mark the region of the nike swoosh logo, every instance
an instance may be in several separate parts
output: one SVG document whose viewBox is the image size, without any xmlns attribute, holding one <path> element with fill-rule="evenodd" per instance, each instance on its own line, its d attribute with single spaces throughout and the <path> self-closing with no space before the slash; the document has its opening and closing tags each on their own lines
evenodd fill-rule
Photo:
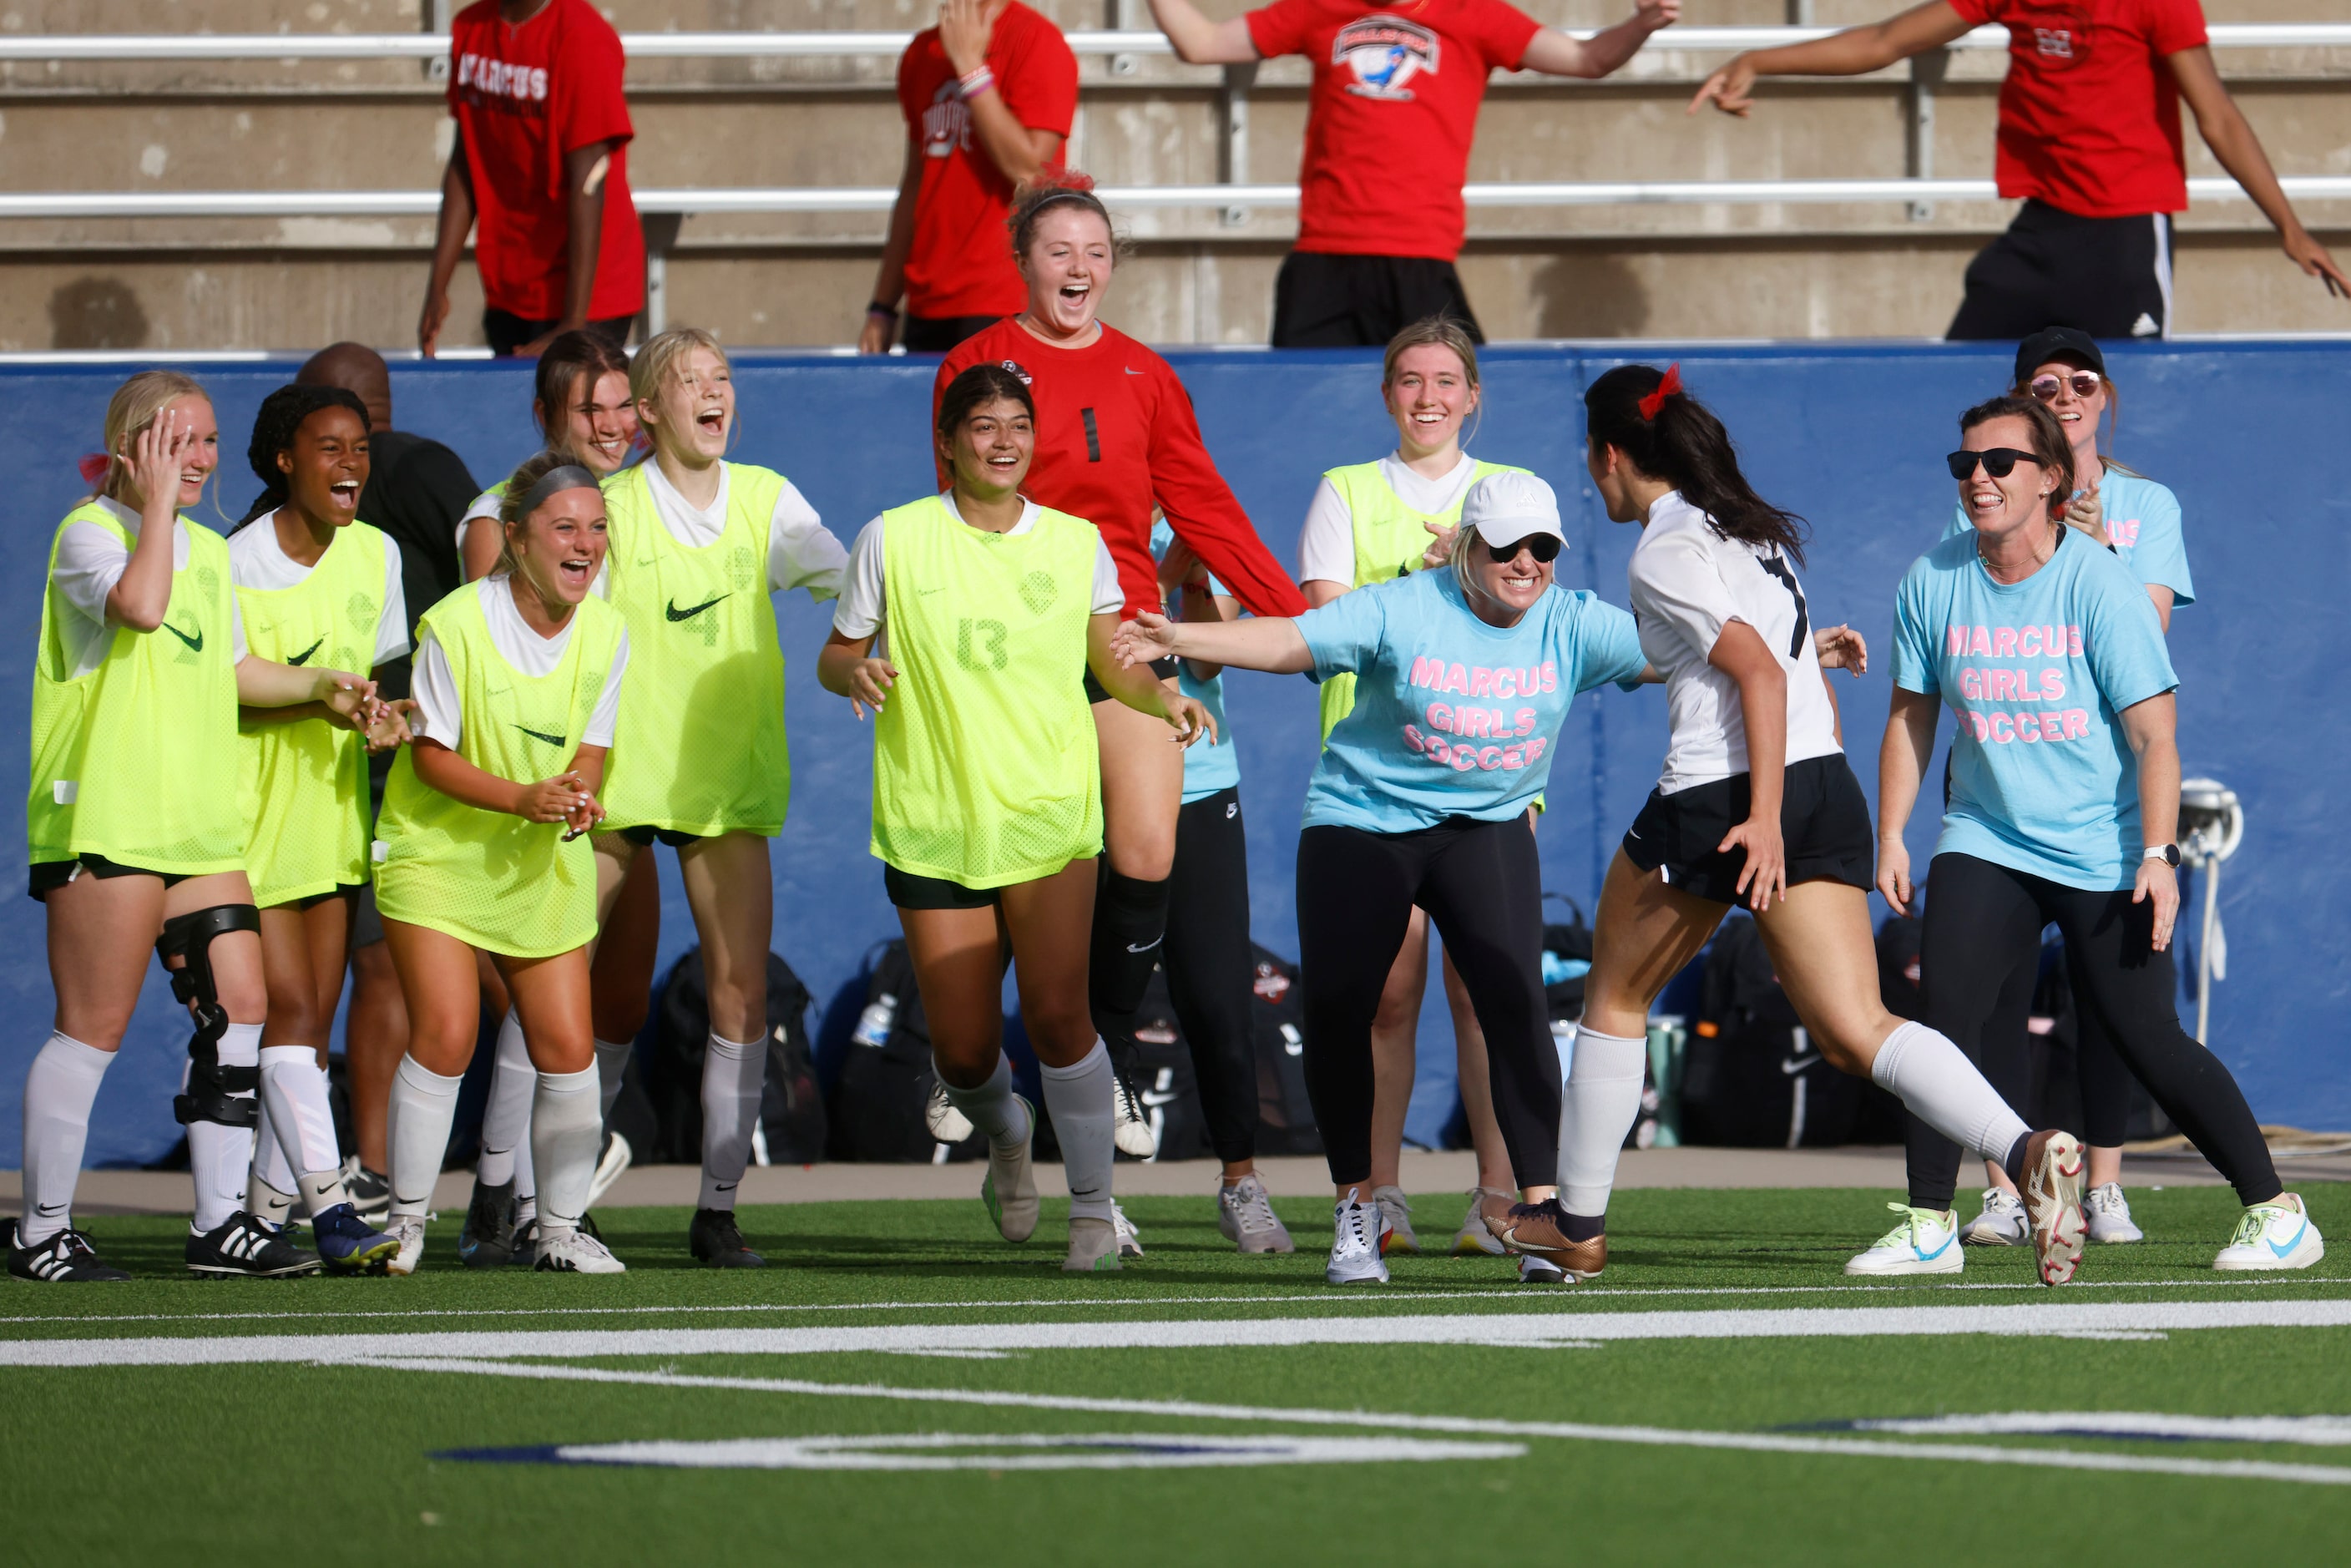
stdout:
<svg viewBox="0 0 2351 1568">
<path fill-rule="evenodd" d="M 1628 829 L 1625 836 L 1630 839 L 1637 839 L 1641 836 L 1635 830 Z"/>
<path fill-rule="evenodd" d="M 66 1203 L 53 1204 L 40 1203 L 36 1206 L 37 1213 L 45 1218 L 68 1212 L 71 1205 Z"/>
<path fill-rule="evenodd" d="M 1148 943 L 1141 945 L 1127 945 L 1126 950 L 1131 954 L 1138 954 L 1150 951 L 1159 946 L 1164 938 L 1155 938 Z"/>
<path fill-rule="evenodd" d="M 299 667 L 304 665 L 318 651 L 323 644 L 323 636 L 300 653 L 288 657 L 285 662 L 291 666 Z"/>
<path fill-rule="evenodd" d="M 1131 367 L 1125 367 L 1125 373 L 1132 375 L 1143 375 L 1146 373 L 1145 371 L 1134 369 Z"/>
<path fill-rule="evenodd" d="M 1930 1260 L 1939 1256 L 1952 1245 L 1956 1239 L 1948 1235 L 1943 1243 L 1932 1251 L 1928 1252 L 1917 1249 L 1914 1242 L 1914 1252 L 1922 1260 Z"/>
<path fill-rule="evenodd" d="M 517 723 L 514 727 L 528 736 L 557 748 L 564 747 L 566 741 L 562 735 L 550 735 Z"/>
<path fill-rule="evenodd" d="M 717 604 L 732 594 L 722 594 L 698 605 L 681 611 L 671 599 L 665 608 L 667 621 L 677 622 L 687 621 Z"/>
<path fill-rule="evenodd" d="M 192 651 L 200 653 L 204 645 L 204 635 L 201 631 L 193 638 L 166 621 L 162 623 L 163 629 L 170 632 Z"/>
<path fill-rule="evenodd" d="M 2273 1241 L 2267 1242 L 2274 1255 L 2282 1259 L 2285 1257 L 2297 1247 L 2308 1227 L 2307 1219 L 2289 1242 L 2282 1246 Z"/>
<path fill-rule="evenodd" d="M 1819 1053 L 1789 1059 L 1782 1062 L 1782 1070 L 1784 1075 L 1793 1076 L 1823 1059 Z"/>
</svg>

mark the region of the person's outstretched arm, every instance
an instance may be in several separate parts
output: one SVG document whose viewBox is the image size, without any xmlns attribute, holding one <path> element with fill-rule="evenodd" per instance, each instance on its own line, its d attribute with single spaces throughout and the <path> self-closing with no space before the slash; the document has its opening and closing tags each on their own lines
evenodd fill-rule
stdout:
<svg viewBox="0 0 2351 1568">
<path fill-rule="evenodd" d="M 2199 45 L 2165 57 L 2197 122 L 2199 132 L 2221 166 L 2241 185 L 2279 233 L 2284 253 L 2308 275 L 2320 278 L 2331 295 L 2351 298 L 2351 281 L 2325 247 L 2305 231 L 2279 183 L 2259 139 L 2219 77 L 2208 47 Z"/>
<path fill-rule="evenodd" d="M 1745 118 L 1754 106 L 1750 89 L 1760 76 L 1851 76 L 1879 70 L 1909 57 L 1951 43 L 1970 30 L 1971 26 L 1945 0 L 1932 0 L 1885 21 L 1845 30 L 1822 39 L 1739 55 L 1710 76 L 1687 106 L 1692 113 L 1709 100 L 1724 111 Z"/>
<path fill-rule="evenodd" d="M 1529 43 L 1520 68 L 1556 76 L 1596 79 L 1610 75 L 1626 62 L 1654 33 L 1678 21 L 1682 0 L 1637 0 L 1634 16 L 1583 41 L 1552 27 L 1543 27 Z"/>
<path fill-rule="evenodd" d="M 1261 58 L 1245 16 L 1213 23 L 1189 0 L 1149 0 L 1154 21 L 1171 42 L 1178 58 L 1189 64 L 1243 64 Z"/>
<path fill-rule="evenodd" d="M 1220 622 L 1174 622 L 1165 616 L 1146 612 L 1122 624 L 1112 640 L 1111 652 L 1123 666 L 1152 663 L 1171 654 L 1184 659 L 1277 674 L 1303 674 L 1313 669 L 1313 657 L 1294 620 L 1270 617 Z"/>
</svg>

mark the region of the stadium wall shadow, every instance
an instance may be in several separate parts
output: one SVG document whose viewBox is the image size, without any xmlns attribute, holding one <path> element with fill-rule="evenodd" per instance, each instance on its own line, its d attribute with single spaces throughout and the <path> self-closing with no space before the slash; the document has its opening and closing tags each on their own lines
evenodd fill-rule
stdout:
<svg viewBox="0 0 2351 1568">
<path fill-rule="evenodd" d="M 2186 771 L 2220 778 L 2244 798 L 2250 827 L 2223 887 L 2231 964 L 2212 1004 L 2212 1040 L 2266 1122 L 2351 1126 L 2351 1059 L 2336 1047 L 2351 995 L 2351 889 L 2340 826 L 2351 727 L 2324 712 L 2351 666 L 2351 507 L 2330 460 L 2351 403 L 2351 349 L 2336 342 L 2252 341 L 2118 347 L 2112 363 L 2124 394 L 2117 455 L 2179 493 L 2199 596 L 2174 622 Z M 1622 604 L 1633 529 L 1610 524 L 1583 481 L 1580 388 L 1627 356 L 1680 360 L 1691 387 L 1725 415 L 1761 490 L 1811 518 L 1815 536 L 1805 581 L 1814 621 L 1861 627 L 1883 672 L 1895 582 L 1949 518 L 1954 489 L 1942 466 L 1962 406 L 2001 387 L 2006 348 L 1931 344 L 1710 346 L 1558 344 L 1491 350 L 1476 453 L 1537 470 L 1560 489 L 1571 547 L 1558 577 Z M 17 1022 L 0 1040 L 0 1167 L 19 1163 L 22 1077 L 51 1011 L 39 906 L 22 897 L 29 693 L 47 539 L 80 487 L 74 459 L 93 447 L 119 366 L 1 367 L 0 460 L 18 486 L 1 528 L 18 564 L 0 588 L 0 779 L 8 781 L 0 923 L 0 1003 Z M 794 778 L 792 815 L 775 850 L 776 943 L 821 1000 L 896 926 L 867 847 L 871 740 L 813 676 L 829 615 L 800 595 L 780 604 Z M 873 514 L 927 489 L 929 361 L 746 353 L 737 365 L 740 458 L 791 476 L 845 542 Z M 1176 350 L 1212 451 L 1277 556 L 1294 567 L 1297 527 L 1322 470 L 1390 450 L 1374 353 Z M 1662 693 L 1597 693 L 1576 706 L 1561 741 L 1541 833 L 1547 886 L 1591 906 L 1606 859 L 1652 784 L 1665 738 Z M 1241 752 L 1257 935 L 1294 955 L 1293 842 L 1317 739 L 1315 698 L 1302 681 L 1235 673 L 1228 703 Z M 396 369 L 397 423 L 455 446 L 486 484 L 533 449 L 528 368 L 475 361 Z M 109 1077 L 88 1152 L 92 1165 L 152 1159 L 177 1136 L 170 1113 L 185 1027 L 153 970 L 121 1061 Z M 193 367 L 214 393 L 223 430 L 223 529 L 257 488 L 241 455 L 259 399 L 290 374 L 292 360 Z M 1837 685 L 1855 768 L 1872 795 L 1888 688 L 1883 673 Z M 673 866 L 665 866 L 664 967 L 693 938 Z M 1936 818 L 1921 810 L 1910 838 L 1918 864 L 1931 852 Z M 1440 1051 L 1448 1038 L 1435 986 L 1423 1040 Z"/>
</svg>

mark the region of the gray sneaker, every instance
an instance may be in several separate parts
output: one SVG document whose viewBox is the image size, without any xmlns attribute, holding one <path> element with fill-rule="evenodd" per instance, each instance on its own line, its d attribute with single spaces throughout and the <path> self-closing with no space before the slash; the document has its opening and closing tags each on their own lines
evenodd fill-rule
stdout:
<svg viewBox="0 0 2351 1568">
<path fill-rule="evenodd" d="M 2094 1188 L 2085 1196 L 2084 1202 L 2088 1239 L 2095 1243 L 2135 1243 L 2144 1239 L 2144 1232 L 2133 1222 L 2125 1195 L 2117 1183 L 2108 1183 Z"/>
<path fill-rule="evenodd" d="M 1378 1253 L 1384 1257 L 1391 1253 L 1419 1255 L 1420 1249 L 1410 1219 L 1411 1207 L 1401 1188 L 1395 1186 L 1382 1186 L 1372 1189 L 1371 1201 L 1376 1207 L 1379 1221 Z"/>
<path fill-rule="evenodd" d="M 1960 1231 L 1960 1241 L 1969 1246 L 2022 1246 L 2029 1239 L 2029 1225 L 2023 1202 L 2017 1195 L 1997 1186 L 1984 1189 L 1982 1211 Z"/>
<path fill-rule="evenodd" d="M 1360 1189 L 1350 1189 L 1349 1196 L 1334 1207 L 1334 1240 L 1326 1269 L 1326 1281 L 1335 1285 L 1389 1281 L 1389 1273 L 1382 1254 L 1382 1210 L 1376 1204 L 1360 1200 Z"/>
<path fill-rule="evenodd" d="M 1224 1238 L 1236 1243 L 1240 1253 L 1292 1253 L 1295 1248 L 1291 1238 L 1270 1204 L 1270 1197 L 1259 1178 L 1253 1173 L 1231 1186 L 1220 1186 L 1218 1196 L 1218 1228 Z"/>
</svg>

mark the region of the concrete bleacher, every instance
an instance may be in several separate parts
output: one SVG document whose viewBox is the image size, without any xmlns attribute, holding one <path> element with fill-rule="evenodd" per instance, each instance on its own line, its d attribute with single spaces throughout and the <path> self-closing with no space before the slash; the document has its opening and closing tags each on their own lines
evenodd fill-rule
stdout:
<svg viewBox="0 0 2351 1568">
<path fill-rule="evenodd" d="M 1475 208 L 1462 271 L 1494 337 L 1828 337 L 1937 334 L 1948 319 L 1967 257 L 2008 219 L 2008 203 L 1946 200 L 1919 212 L 1897 204 Z M 428 190 L 436 183 L 449 128 L 429 64 L 404 57 L 350 60 L 0 61 L 0 191 Z M 413 340 L 430 218 L 40 218 L 0 220 L 0 350 L 286 347 L 350 336 L 392 347 Z M 1956 51 L 1928 96 L 1921 157 L 1909 150 L 1921 99 L 1909 67 L 1852 81 L 1774 83 L 1754 121 L 1682 114 L 1689 91 L 1724 55 L 1671 47 L 1669 32 L 1609 83 L 1501 78 L 1488 100 L 1470 179 L 1493 182 L 1988 176 L 2001 53 Z M 902 148 L 888 55 L 814 58 L 641 58 L 632 61 L 632 180 L 639 187 L 890 186 Z M 1306 109 L 1303 60 L 1268 61 L 1247 87 L 1239 160 L 1228 160 L 1224 127 L 1237 102 L 1222 72 L 1139 54 L 1081 57 L 1082 99 L 1071 156 L 1111 186 L 1292 180 Z M 737 345 L 828 345 L 850 340 L 869 289 L 883 220 L 873 214 L 689 215 L 676 230 L 666 269 L 667 318 L 711 324 Z M 1272 276 L 1295 225 L 1288 207 L 1201 207 L 1132 214 L 1137 253 L 1108 313 L 1122 327 L 1157 342 L 1260 342 L 1268 326 Z M 2248 202 L 2199 203 L 2179 228 L 2178 330 L 2273 333 L 2351 329 L 2351 310 L 2290 267 Z M 60 33 L 423 33 L 434 0 L 4 0 L 0 43 Z M 2220 66 L 2283 174 L 2351 173 L 2344 101 L 2351 47 L 2226 49 Z M 719 0 L 701 5 L 620 0 L 604 8 L 622 31 L 909 29 L 933 11 L 910 0 Z M 2347 0 L 2215 0 L 2213 22 L 2351 21 Z M 1068 28 L 1148 26 L 1141 0 L 1047 0 L 1039 6 Z M 1685 21 L 1713 27 L 1787 21 L 1786 0 L 1696 0 Z M 1562 26 L 1613 21 L 1616 0 L 1536 0 L 1528 9 Z M 2351 200 L 2304 204 L 2304 219 L 2337 247 L 2351 242 Z M 1834 25 L 1882 15 L 1879 0 L 1819 0 L 1813 19 Z M 461 272 L 453 340 L 468 341 L 479 301 Z M 2190 133 L 2191 174 L 2220 172 Z"/>
</svg>

